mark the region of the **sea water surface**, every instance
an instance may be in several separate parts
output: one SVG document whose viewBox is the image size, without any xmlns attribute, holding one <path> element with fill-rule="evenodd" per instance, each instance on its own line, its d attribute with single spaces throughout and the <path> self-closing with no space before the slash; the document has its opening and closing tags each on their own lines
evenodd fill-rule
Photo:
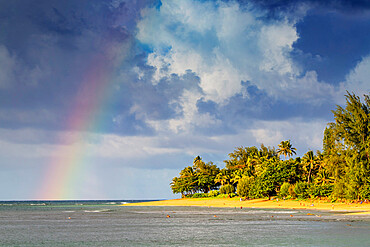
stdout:
<svg viewBox="0 0 370 247">
<path fill-rule="evenodd" d="M 132 201 L 39 201 L 31 202 L 0 202 L 0 246 L 169 246 L 370 246 L 370 221 L 369 216 L 347 216 L 340 213 L 318 212 L 295 210 L 276 210 L 237 208 L 168 207 L 126 207 L 121 205 Z"/>
</svg>

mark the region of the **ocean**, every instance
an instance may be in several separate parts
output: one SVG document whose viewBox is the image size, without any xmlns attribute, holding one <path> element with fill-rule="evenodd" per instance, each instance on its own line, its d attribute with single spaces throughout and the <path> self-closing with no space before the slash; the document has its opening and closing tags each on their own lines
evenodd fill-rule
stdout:
<svg viewBox="0 0 370 247">
<path fill-rule="evenodd" d="M 0 246 L 101 246 L 370 246 L 370 216 L 347 216 L 340 213 L 318 212 L 299 210 L 276 210 L 237 208 L 168 207 L 124 207 L 119 205 L 137 201 L 113 201 L 24 201 L 0 202 Z"/>
</svg>

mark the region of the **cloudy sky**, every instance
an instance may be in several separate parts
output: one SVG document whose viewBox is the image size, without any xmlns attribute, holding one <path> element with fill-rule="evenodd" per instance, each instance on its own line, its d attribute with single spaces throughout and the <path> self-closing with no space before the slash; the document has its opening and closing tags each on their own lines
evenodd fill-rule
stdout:
<svg viewBox="0 0 370 247">
<path fill-rule="evenodd" d="M 361 95 L 370 92 L 370 5 L 368 1 L 347 1 L 291 0 L 257 1 L 137 0 L 36 0 L 32 1 L 12 0 L 0 0 L 0 200 L 43 199 L 141 199 L 174 198 L 169 187 L 170 180 L 184 167 L 191 164 L 195 156 L 200 155 L 206 162 L 211 161 L 223 168 L 223 161 L 236 146 L 275 145 L 289 138 L 301 156 L 310 149 L 321 149 L 323 132 L 327 123 L 333 120 L 332 110 L 338 105 L 343 105 L 346 90 Z"/>
</svg>

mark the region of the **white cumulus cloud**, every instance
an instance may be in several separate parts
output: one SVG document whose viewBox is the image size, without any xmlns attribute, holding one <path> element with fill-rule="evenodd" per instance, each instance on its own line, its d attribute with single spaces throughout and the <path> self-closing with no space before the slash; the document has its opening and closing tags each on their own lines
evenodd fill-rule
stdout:
<svg viewBox="0 0 370 247">
<path fill-rule="evenodd" d="M 275 98 L 319 103 L 326 98 L 337 94 L 334 87 L 324 82 L 318 82 L 316 71 L 308 71 L 302 72 L 290 57 L 294 44 L 299 38 L 296 28 L 296 22 L 299 18 L 289 20 L 286 18 L 265 20 L 265 14 L 250 6 L 242 6 L 235 2 L 215 2 L 209 1 L 203 2 L 191 0 L 178 1 L 168 0 L 162 2 L 161 8 L 147 8 L 142 11 L 142 18 L 138 24 L 137 39 L 142 43 L 148 45 L 152 49 L 147 58 L 147 64 L 154 68 L 153 85 L 157 84 L 162 79 L 167 79 L 174 74 L 181 76 L 191 70 L 199 79 L 199 85 L 202 92 L 184 93 L 178 102 L 181 107 L 182 117 L 159 122 L 148 120 L 152 126 L 165 126 L 176 131 L 180 129 L 189 129 L 194 115 L 199 119 L 207 119 L 211 121 L 207 124 L 218 123 L 214 116 L 199 113 L 196 105 L 199 100 L 212 101 L 220 105 L 226 105 L 230 98 L 238 94 L 248 97 L 248 93 L 241 83 L 246 81 Z M 298 15 L 303 15 L 301 10 Z"/>
<path fill-rule="evenodd" d="M 370 55 L 365 57 L 358 63 L 354 69 L 350 71 L 348 75 L 346 77 L 346 81 L 341 84 L 342 90 L 344 91 L 346 90 L 359 96 L 370 93 Z"/>
<path fill-rule="evenodd" d="M 153 78 L 157 81 L 172 74 L 184 75 L 188 69 L 194 72 L 200 77 L 200 84 L 206 100 L 211 100 L 217 103 L 223 103 L 236 94 L 241 92 L 242 88 L 241 81 L 251 81 L 263 89 L 271 88 L 271 84 L 261 80 L 258 74 L 272 71 L 280 75 L 295 74 L 295 69 L 289 56 L 293 44 L 298 38 L 294 24 L 286 20 L 277 21 L 271 24 L 260 20 L 261 14 L 254 10 L 244 9 L 235 2 L 227 3 L 201 2 L 189 0 L 183 1 L 163 1 L 162 5 L 159 10 L 155 8 L 145 10 L 142 14 L 143 19 L 138 23 L 138 32 L 137 37 L 140 41 L 153 47 L 153 52 L 148 55 L 148 64 L 154 67 L 156 72 Z M 280 88 L 279 83 L 275 81 L 274 88 Z"/>
</svg>

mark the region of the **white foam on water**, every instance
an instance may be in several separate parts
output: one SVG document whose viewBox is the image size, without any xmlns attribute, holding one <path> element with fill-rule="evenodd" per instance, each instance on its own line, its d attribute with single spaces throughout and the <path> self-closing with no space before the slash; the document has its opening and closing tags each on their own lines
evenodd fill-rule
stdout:
<svg viewBox="0 0 370 247">
<path fill-rule="evenodd" d="M 100 210 L 84 210 L 84 212 L 89 213 L 96 213 L 107 212 L 111 211 L 108 209 L 104 209 Z"/>
</svg>

